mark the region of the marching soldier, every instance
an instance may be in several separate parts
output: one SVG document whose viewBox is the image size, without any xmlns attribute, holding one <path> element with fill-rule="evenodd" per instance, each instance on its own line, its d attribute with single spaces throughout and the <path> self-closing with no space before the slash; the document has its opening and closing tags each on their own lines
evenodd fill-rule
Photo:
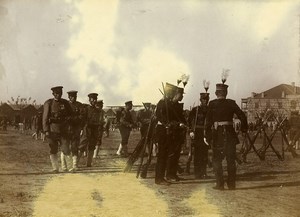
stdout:
<svg viewBox="0 0 300 217">
<path fill-rule="evenodd" d="M 43 129 L 46 137 L 49 144 L 50 150 L 50 158 L 53 170 L 53 172 L 59 172 L 58 158 L 57 153 L 60 146 L 64 160 L 67 162 L 67 167 L 71 170 L 72 159 L 70 154 L 69 143 L 68 131 L 69 121 L 72 115 L 72 110 L 67 100 L 61 98 L 62 96 L 62 86 L 59 86 L 51 88 L 53 97 L 55 98 L 47 100 L 44 104 L 43 111 Z M 62 164 L 62 170 L 65 171 L 68 169 Z"/>
<path fill-rule="evenodd" d="M 190 135 L 192 142 L 191 146 L 192 144 L 194 147 L 194 173 L 195 179 L 199 179 L 206 178 L 207 176 L 206 169 L 208 162 L 208 151 L 209 147 L 204 141 L 204 127 L 205 119 L 207 112 L 207 105 L 209 101 L 209 93 L 205 92 L 206 93 L 200 93 L 200 105 L 192 109 L 189 115 L 188 121 L 189 123 Z"/>
<path fill-rule="evenodd" d="M 83 133 L 86 138 L 86 142 L 85 146 L 87 153 L 87 161 L 86 165 L 87 167 L 91 167 L 92 165 L 92 161 L 95 148 L 96 145 L 99 137 L 100 116 L 101 112 L 100 109 L 96 107 L 97 100 L 98 94 L 96 93 L 92 93 L 88 94 L 90 104 L 86 108 L 86 115 L 85 120 L 84 133 Z M 82 147 L 81 149 L 81 154 L 82 152 Z"/>
<path fill-rule="evenodd" d="M 100 101 L 97 101 L 96 107 L 98 108 L 100 112 L 99 127 L 99 133 L 97 142 L 94 152 L 93 158 L 97 158 L 99 154 L 100 147 L 102 144 L 102 140 L 104 128 L 105 120 L 104 115 L 103 104 L 103 100 L 98 100 Z"/>
<path fill-rule="evenodd" d="M 122 110 L 120 118 L 119 130 L 121 135 L 121 143 L 116 154 L 120 156 L 121 155 L 125 157 L 129 156 L 128 155 L 128 142 L 130 135 L 132 129 L 134 125 L 133 118 L 130 111 L 131 111 L 133 106 L 132 101 L 129 101 L 125 102 L 125 108 L 126 109 Z"/>
<path fill-rule="evenodd" d="M 83 129 L 84 121 L 83 107 L 82 103 L 78 102 L 77 99 L 77 91 L 70 91 L 66 93 L 68 93 L 69 103 L 73 111 L 73 115 L 70 121 L 70 126 L 69 130 L 70 136 L 70 145 L 72 154 L 73 166 L 72 171 L 76 171 L 78 168 L 78 164 L 77 166 L 78 160 L 78 151 L 80 140 L 80 135 Z M 64 162 L 63 159 L 62 162 Z"/>
<path fill-rule="evenodd" d="M 228 85 L 224 84 L 225 80 L 224 78 L 223 83 L 216 84 L 216 93 L 217 99 L 210 101 L 208 107 L 208 111 L 206 116 L 205 125 L 205 141 L 211 141 L 211 143 L 213 154 L 213 168 L 215 173 L 216 181 L 216 186 L 213 188 L 219 190 L 224 190 L 224 184 L 222 162 L 224 158 L 226 158 L 227 164 L 227 170 L 228 174 L 227 185 L 230 190 L 234 190 L 236 186 L 236 166 L 235 162 L 236 158 L 236 146 L 239 142 L 237 135 L 233 127 L 233 117 L 235 113 L 241 122 L 241 130 L 243 133 L 247 131 L 248 128 L 246 116 L 236 103 L 230 99 L 226 99 Z"/>
</svg>

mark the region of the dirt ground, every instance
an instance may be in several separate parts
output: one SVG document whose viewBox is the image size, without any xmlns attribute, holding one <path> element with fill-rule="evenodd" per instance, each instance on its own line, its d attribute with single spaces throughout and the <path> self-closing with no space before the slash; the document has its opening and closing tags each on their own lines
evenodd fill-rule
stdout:
<svg viewBox="0 0 300 217">
<path fill-rule="evenodd" d="M 92 168 L 84 167 L 85 157 L 80 163 L 80 170 L 75 173 L 67 173 L 51 174 L 48 144 L 39 140 L 34 140 L 31 136 L 31 132 L 23 134 L 11 129 L 6 132 L 0 132 L 0 216 L 35 216 L 39 217 L 48 216 L 131 216 L 194 216 L 280 216 L 300 216 L 300 159 L 292 157 L 290 153 L 285 152 L 285 161 L 280 161 L 270 149 L 267 153 L 266 158 L 263 162 L 253 153 L 248 154 L 246 163 L 237 166 L 237 189 L 233 191 L 217 191 L 211 188 L 215 185 L 212 169 L 208 167 L 208 175 L 213 178 L 202 180 L 194 180 L 192 175 L 182 175 L 186 180 L 167 186 L 158 186 L 154 184 L 154 164 L 152 164 L 147 179 L 136 179 L 136 164 L 130 173 L 123 173 L 126 159 L 114 155 L 121 138 L 117 131 L 111 133 L 110 138 L 103 138 L 103 143 L 100 153 L 100 158 L 94 159 Z M 139 136 L 138 132 L 133 132 L 130 138 L 131 151 L 137 143 Z M 186 154 L 182 154 L 181 163 L 184 167 L 186 160 Z M 281 143 L 280 138 L 275 138 L 274 142 Z"/>
</svg>

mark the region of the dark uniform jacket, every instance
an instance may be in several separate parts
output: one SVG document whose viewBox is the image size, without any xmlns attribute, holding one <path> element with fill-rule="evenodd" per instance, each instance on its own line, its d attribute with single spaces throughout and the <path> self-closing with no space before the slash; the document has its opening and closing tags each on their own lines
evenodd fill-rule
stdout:
<svg viewBox="0 0 300 217">
<path fill-rule="evenodd" d="M 73 113 L 73 115 L 71 119 L 70 124 L 77 127 L 82 127 L 84 122 L 84 115 L 83 104 L 77 101 L 73 103 L 71 102 L 69 102 L 70 105 L 72 109 Z"/>
<path fill-rule="evenodd" d="M 228 99 L 216 99 L 209 102 L 208 109 L 205 122 L 205 136 L 210 142 L 211 138 L 213 140 L 212 144 L 217 146 L 224 145 L 224 140 L 231 144 L 238 144 L 239 142 L 238 138 L 235 132 L 232 124 L 226 124 L 223 126 L 218 125 L 226 122 L 231 123 L 233 122 L 233 117 L 235 113 L 241 122 L 241 131 L 244 132 L 248 129 L 247 119 L 243 111 L 237 105 L 234 100 Z"/>
<path fill-rule="evenodd" d="M 181 123 L 185 123 L 186 122 L 184 117 L 183 110 L 183 104 L 181 103 L 175 103 L 167 99 L 161 99 L 158 103 L 157 105 L 155 114 L 159 125 L 169 126 L 170 127 L 174 128 L 179 127 L 180 122 Z"/>
<path fill-rule="evenodd" d="M 88 127 L 99 127 L 100 125 L 100 120 L 101 110 L 99 108 L 95 107 L 89 105 L 89 106 L 86 107 L 86 123 Z"/>
<path fill-rule="evenodd" d="M 68 129 L 68 124 L 73 113 L 69 103 L 67 100 L 63 99 L 57 100 L 53 99 L 49 99 L 44 103 L 43 120 L 43 130 L 44 132 L 63 133 L 67 133 Z"/>
<path fill-rule="evenodd" d="M 196 106 L 198 107 L 194 107 L 189 114 L 188 121 L 190 131 L 191 131 L 197 134 L 201 134 L 200 135 L 196 135 L 203 138 L 205 120 L 208 108 L 207 106 Z"/>
<path fill-rule="evenodd" d="M 141 127 L 146 126 L 148 126 L 150 122 L 152 114 L 152 111 L 150 110 L 143 109 L 139 111 L 137 115 L 137 123 L 138 121 L 141 125 Z"/>
<path fill-rule="evenodd" d="M 131 111 L 127 111 L 125 108 L 121 113 L 120 122 L 120 127 L 124 127 L 132 129 L 130 128 L 132 127 L 134 123 L 132 118 Z"/>
</svg>

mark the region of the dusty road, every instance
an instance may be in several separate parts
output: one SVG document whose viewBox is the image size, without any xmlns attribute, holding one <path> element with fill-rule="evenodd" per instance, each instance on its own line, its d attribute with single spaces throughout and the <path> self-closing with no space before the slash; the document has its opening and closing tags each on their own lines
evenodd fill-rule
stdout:
<svg viewBox="0 0 300 217">
<path fill-rule="evenodd" d="M 266 160 L 261 162 L 252 152 L 248 156 L 248 163 L 238 166 L 237 190 L 233 191 L 226 190 L 221 192 L 213 190 L 214 178 L 203 180 L 194 180 L 192 175 L 182 175 L 187 180 L 168 186 L 155 186 L 153 178 L 153 164 L 147 179 L 135 179 L 135 166 L 131 173 L 122 173 L 125 163 L 125 159 L 116 157 L 114 153 L 120 139 L 117 132 L 113 132 L 109 138 L 104 138 L 100 158 L 95 160 L 91 169 L 86 169 L 82 160 L 80 171 L 74 174 L 67 173 L 51 174 L 48 145 L 40 140 L 36 141 L 31 138 L 30 134 L 25 135 L 13 130 L 0 134 L 0 216 L 81 216 L 228 216 L 300 216 L 300 159 L 292 158 L 290 154 L 286 153 L 284 161 L 279 161 L 272 152 L 267 153 Z M 130 139 L 133 148 L 137 141 L 139 136 L 136 131 Z M 186 156 L 182 155 L 181 161 L 184 166 Z M 212 170 L 208 169 L 209 175 L 213 177 Z"/>
</svg>

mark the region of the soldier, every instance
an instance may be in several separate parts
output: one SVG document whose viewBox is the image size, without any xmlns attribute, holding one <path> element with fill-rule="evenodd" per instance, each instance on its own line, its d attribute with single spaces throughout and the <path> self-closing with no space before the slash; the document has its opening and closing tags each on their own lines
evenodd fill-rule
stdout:
<svg viewBox="0 0 300 217">
<path fill-rule="evenodd" d="M 200 105 L 197 105 L 199 106 L 193 108 L 189 114 L 188 120 L 190 132 L 190 135 L 192 144 L 190 145 L 194 146 L 194 173 L 195 179 L 202 179 L 207 177 L 206 169 L 208 162 L 208 150 L 209 146 L 204 142 L 204 127 L 205 119 L 207 112 L 207 105 L 209 101 L 209 93 L 205 92 L 206 93 L 200 93 Z"/>
<path fill-rule="evenodd" d="M 128 142 L 130 135 L 132 129 L 134 125 L 133 118 L 130 111 L 131 111 L 133 106 L 132 101 L 128 101 L 126 102 L 125 103 L 125 109 L 121 111 L 120 118 L 119 129 L 121 136 L 121 143 L 119 146 L 117 153 L 116 152 L 117 155 L 127 157 L 128 155 Z"/>
<path fill-rule="evenodd" d="M 234 190 L 236 186 L 236 166 L 235 162 L 236 158 L 236 146 L 239 142 L 237 135 L 233 127 L 233 117 L 235 113 L 241 122 L 241 130 L 243 133 L 247 132 L 248 126 L 246 117 L 244 113 L 234 101 L 230 99 L 226 99 L 228 85 L 224 84 L 225 80 L 224 79 L 222 83 L 216 84 L 216 93 L 217 99 L 210 101 L 206 117 L 205 124 L 205 141 L 211 141 L 211 143 L 213 154 L 213 168 L 215 173 L 216 181 L 216 186 L 213 188 L 219 190 L 224 190 L 224 184 L 222 162 L 224 158 L 226 158 L 227 164 L 227 170 L 228 174 L 227 185 L 230 190 Z"/>
<path fill-rule="evenodd" d="M 87 161 L 86 165 L 87 167 L 91 167 L 92 165 L 92 161 L 95 148 L 96 145 L 99 137 L 100 116 L 101 112 L 100 109 L 96 107 L 98 93 L 91 93 L 89 94 L 88 95 L 90 104 L 86 109 L 86 116 L 85 120 L 86 120 L 84 128 L 84 133 L 86 137 L 87 142 L 85 148 L 86 146 L 87 154 Z"/>
<path fill-rule="evenodd" d="M 157 104 L 155 114 L 157 119 L 156 132 L 156 136 L 158 144 L 158 150 L 156 166 L 155 171 L 155 183 L 159 185 L 169 185 L 170 183 L 165 179 L 166 167 L 167 167 L 168 155 L 175 149 L 171 147 L 177 145 L 178 141 L 173 141 L 176 139 L 175 132 L 177 127 L 180 126 L 177 115 L 176 110 L 176 104 L 172 102 L 172 101 L 176 95 L 180 96 L 177 92 L 178 88 L 172 84 L 166 83 L 164 89 L 164 98 L 160 100 Z M 169 159 L 169 175 L 175 175 L 172 174 L 173 170 L 171 165 L 172 159 Z M 178 99 L 174 100 L 178 102 Z M 177 164 L 176 166 L 176 172 L 177 170 Z"/>
<path fill-rule="evenodd" d="M 182 148 L 182 146 L 184 143 L 186 132 L 186 120 L 184 116 L 184 114 L 183 103 L 178 103 L 183 100 L 184 89 L 179 87 L 177 87 L 175 91 L 176 91 L 174 96 L 172 99 L 172 109 L 171 114 L 172 112 L 173 119 L 171 122 L 172 140 L 171 138 L 172 144 L 169 148 L 168 153 L 167 165 L 166 174 L 166 179 L 170 181 L 179 181 L 184 179 L 180 178 L 177 174 L 178 170 L 182 170 L 179 165 L 179 161 L 180 155 Z"/>
<path fill-rule="evenodd" d="M 70 167 L 72 160 L 70 153 L 69 145 L 68 128 L 69 121 L 72 115 L 72 110 L 67 100 L 61 98 L 62 96 L 62 86 L 59 86 L 51 88 L 53 97 L 55 98 L 47 100 L 44 104 L 43 111 L 43 129 L 48 142 L 50 147 L 50 158 L 53 170 L 53 172 L 59 172 L 58 158 L 57 154 L 60 146 L 64 160 L 68 163 L 66 168 L 62 163 L 62 171 L 66 171 Z"/>
<path fill-rule="evenodd" d="M 84 120 L 83 113 L 83 107 L 82 103 L 78 102 L 77 99 L 77 91 L 70 91 L 66 93 L 68 93 L 69 103 L 72 109 L 73 113 L 73 115 L 70 121 L 70 126 L 69 130 L 70 136 L 70 146 L 72 154 L 73 166 L 72 171 L 76 171 L 78 168 L 78 164 L 77 166 L 78 160 L 78 151 L 80 140 L 80 135 L 83 129 Z M 63 159 L 62 157 L 62 162 L 64 162 Z"/>
<path fill-rule="evenodd" d="M 96 107 L 98 108 L 100 112 L 99 127 L 99 133 L 97 142 L 94 152 L 93 158 L 97 158 L 99 155 L 100 146 L 102 145 L 102 140 L 104 128 L 105 121 L 104 119 L 103 100 L 98 100 L 100 101 L 97 101 Z"/>
<path fill-rule="evenodd" d="M 140 129 L 141 137 L 142 138 L 146 136 L 147 132 L 151 119 L 153 112 L 150 108 L 151 108 L 151 103 L 143 103 L 144 107 L 144 109 L 142 109 L 138 112 L 137 117 L 137 121 L 140 125 Z"/>
</svg>

